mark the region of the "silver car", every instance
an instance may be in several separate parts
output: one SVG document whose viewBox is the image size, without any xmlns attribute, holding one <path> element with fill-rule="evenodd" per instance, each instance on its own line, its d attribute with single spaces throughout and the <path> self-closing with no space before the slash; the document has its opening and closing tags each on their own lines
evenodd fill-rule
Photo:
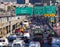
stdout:
<svg viewBox="0 0 60 47">
<path fill-rule="evenodd" d="M 40 43 L 38 42 L 32 41 L 31 43 L 30 41 L 29 47 L 41 47 Z"/>
</svg>

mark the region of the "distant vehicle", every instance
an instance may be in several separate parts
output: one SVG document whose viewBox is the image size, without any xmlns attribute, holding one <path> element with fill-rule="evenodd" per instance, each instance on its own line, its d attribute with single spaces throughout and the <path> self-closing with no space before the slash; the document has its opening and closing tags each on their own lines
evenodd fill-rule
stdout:
<svg viewBox="0 0 60 47">
<path fill-rule="evenodd" d="M 41 47 L 39 42 L 36 42 L 32 41 L 31 43 L 30 41 L 29 47 Z"/>
<path fill-rule="evenodd" d="M 52 41 L 51 43 L 53 44 L 57 44 L 60 45 L 60 38 L 54 38 L 53 36 Z"/>
<path fill-rule="evenodd" d="M 25 43 L 29 43 L 30 38 L 30 34 L 26 29 L 24 32 L 24 35 L 23 35 L 25 39 L 24 38 Z"/>
<path fill-rule="evenodd" d="M 0 38 L 0 46 L 7 46 L 9 44 L 8 39 L 4 37 L 5 38 Z"/>
<path fill-rule="evenodd" d="M 30 38 L 30 33 L 28 31 L 24 31 L 24 35 L 23 36 L 28 38 L 29 40 Z"/>
<path fill-rule="evenodd" d="M 17 36 L 15 34 L 11 34 L 8 38 L 9 42 L 13 42 L 13 40 L 15 40 Z"/>
<path fill-rule="evenodd" d="M 16 29 L 15 28 L 15 32 L 17 35 L 20 31 L 20 28 Z"/>
<path fill-rule="evenodd" d="M 27 28 L 29 26 L 29 22 L 30 21 L 26 20 L 22 22 L 24 23 L 22 24 L 26 25 Z"/>
<path fill-rule="evenodd" d="M 25 42 L 21 39 L 19 38 L 17 38 L 17 39 L 13 41 L 12 47 L 24 47 Z"/>
</svg>

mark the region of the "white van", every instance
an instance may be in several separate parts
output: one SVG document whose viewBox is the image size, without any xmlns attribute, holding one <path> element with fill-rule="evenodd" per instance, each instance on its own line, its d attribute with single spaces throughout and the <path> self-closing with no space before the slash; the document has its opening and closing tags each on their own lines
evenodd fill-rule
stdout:
<svg viewBox="0 0 60 47">
<path fill-rule="evenodd" d="M 7 38 L 0 38 L 0 46 L 7 46 L 9 43 Z"/>
<path fill-rule="evenodd" d="M 24 43 L 25 44 L 23 40 L 17 38 L 17 39 L 13 41 L 12 47 L 24 47 Z"/>
<path fill-rule="evenodd" d="M 41 47 L 40 43 L 38 42 L 36 42 L 32 41 L 31 43 L 30 41 L 29 47 Z"/>
</svg>

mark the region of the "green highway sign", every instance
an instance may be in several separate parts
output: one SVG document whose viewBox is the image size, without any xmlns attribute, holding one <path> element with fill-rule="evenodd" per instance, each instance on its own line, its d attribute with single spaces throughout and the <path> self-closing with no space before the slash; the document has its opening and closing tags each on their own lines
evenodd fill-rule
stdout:
<svg viewBox="0 0 60 47">
<path fill-rule="evenodd" d="M 56 6 L 44 6 L 44 14 L 56 14 Z"/>
<path fill-rule="evenodd" d="M 42 15 L 47 16 L 54 17 L 56 13 L 56 6 L 35 6 L 32 8 L 33 7 L 29 7 L 25 6 L 27 7 L 16 7 L 16 15 L 28 15 L 32 16 L 33 14 L 36 15 Z"/>
<path fill-rule="evenodd" d="M 54 17 L 51 17 L 50 20 L 52 22 L 54 22 Z"/>
<path fill-rule="evenodd" d="M 33 10 L 34 10 L 34 14 L 37 15 L 43 15 L 44 14 L 43 11 L 43 7 L 41 6 L 35 6 Z"/>
<path fill-rule="evenodd" d="M 32 7 L 16 7 L 16 15 L 28 15 L 32 16 L 33 15 L 33 11 Z"/>
</svg>

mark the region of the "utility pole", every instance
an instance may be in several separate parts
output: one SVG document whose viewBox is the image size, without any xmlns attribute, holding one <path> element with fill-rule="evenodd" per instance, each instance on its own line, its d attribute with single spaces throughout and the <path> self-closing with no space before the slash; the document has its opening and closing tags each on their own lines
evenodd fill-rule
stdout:
<svg viewBox="0 0 60 47">
<path fill-rule="evenodd" d="M 56 14 L 56 21 L 58 27 L 59 17 L 59 8 L 58 7 L 59 5 L 57 3 L 56 9 L 57 13 Z"/>
</svg>

